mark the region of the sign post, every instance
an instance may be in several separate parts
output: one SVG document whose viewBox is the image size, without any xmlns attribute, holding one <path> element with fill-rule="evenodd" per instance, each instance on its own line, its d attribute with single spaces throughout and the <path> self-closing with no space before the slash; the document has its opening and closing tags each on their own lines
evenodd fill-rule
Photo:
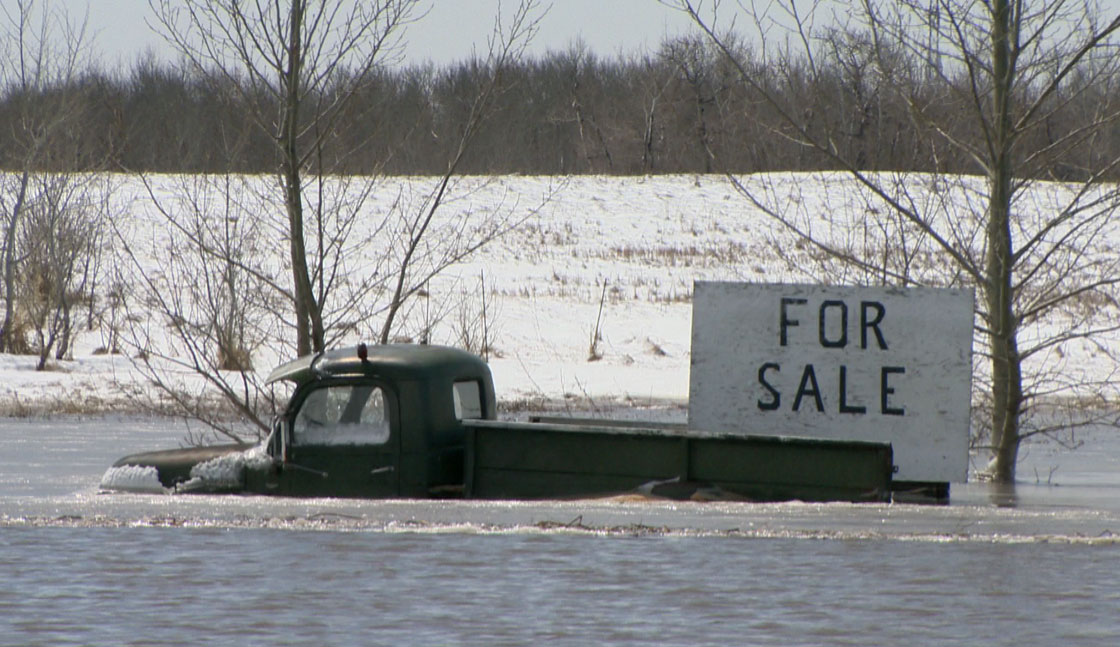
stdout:
<svg viewBox="0 0 1120 647">
<path fill-rule="evenodd" d="M 732 433 L 891 442 L 900 481 L 933 483 L 963 482 L 967 477 L 969 416 L 972 363 L 973 292 L 960 289 L 868 287 L 697 282 L 694 290 L 689 419 L 690 428 Z"/>
</svg>

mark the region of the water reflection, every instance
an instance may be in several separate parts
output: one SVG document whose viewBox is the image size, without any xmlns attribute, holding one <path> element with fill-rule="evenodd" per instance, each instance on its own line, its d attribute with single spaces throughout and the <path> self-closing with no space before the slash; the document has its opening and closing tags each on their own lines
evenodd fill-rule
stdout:
<svg viewBox="0 0 1120 647">
<path fill-rule="evenodd" d="M 1016 483 L 1005 483 L 989 482 L 985 484 L 989 491 L 989 499 L 993 505 L 1002 508 L 1016 508 L 1019 504 L 1017 493 Z"/>
</svg>

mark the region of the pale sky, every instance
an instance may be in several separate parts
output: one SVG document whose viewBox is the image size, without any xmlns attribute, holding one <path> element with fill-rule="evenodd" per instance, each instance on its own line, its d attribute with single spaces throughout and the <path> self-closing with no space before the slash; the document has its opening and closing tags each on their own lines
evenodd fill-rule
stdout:
<svg viewBox="0 0 1120 647">
<path fill-rule="evenodd" d="M 540 24 L 540 31 L 528 51 L 538 56 L 550 50 L 565 50 L 579 38 L 590 50 L 603 57 L 652 51 L 666 38 L 694 30 L 687 16 L 655 0 L 541 0 L 541 5 L 551 7 Z M 409 26 L 404 36 L 403 55 L 406 62 L 418 63 L 430 60 L 438 65 L 469 58 L 473 50 L 485 55 L 487 38 L 491 33 L 500 6 L 507 16 L 516 8 L 519 0 L 428 0 L 429 11 L 423 19 Z M 54 0 L 78 16 L 88 7 L 90 30 L 95 34 L 94 45 L 103 63 L 111 66 L 118 62 L 130 63 L 148 47 L 161 58 L 173 58 L 168 47 L 146 24 L 150 11 L 147 0 Z M 1106 13 L 1112 15 L 1120 11 L 1120 0 L 1099 0 Z M 5 9 L 11 9 L 15 0 L 0 0 Z M 723 12 L 734 9 L 734 3 L 728 2 Z"/>
<path fill-rule="evenodd" d="M 665 37 L 683 33 L 692 28 L 687 17 L 655 0 L 551 0 L 551 7 L 540 24 L 541 28 L 529 51 L 534 54 L 542 54 L 549 50 L 564 50 L 577 39 L 582 39 L 592 51 L 602 56 L 639 52 L 656 48 Z M 486 53 L 486 38 L 491 34 L 499 4 L 507 16 L 517 5 L 517 0 L 433 0 L 430 11 L 422 20 L 410 26 L 405 34 L 404 55 L 409 62 L 431 61 L 442 64 L 468 58 L 475 47 L 480 55 Z M 168 51 L 163 41 L 148 28 L 145 21 L 150 11 L 147 0 L 63 0 L 76 11 L 89 6 L 89 27 L 95 34 L 95 46 L 107 64 L 131 61 L 146 48 L 152 48 L 158 55 L 167 56 Z M 548 0 L 542 0 L 543 7 L 550 4 Z M 13 0 L 0 0 L 5 5 Z"/>
</svg>

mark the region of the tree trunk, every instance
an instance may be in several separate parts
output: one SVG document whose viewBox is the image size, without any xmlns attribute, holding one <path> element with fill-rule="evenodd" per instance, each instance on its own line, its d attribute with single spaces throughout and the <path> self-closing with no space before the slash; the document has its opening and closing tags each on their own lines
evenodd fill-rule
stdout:
<svg viewBox="0 0 1120 647">
<path fill-rule="evenodd" d="M 0 352 L 9 352 L 12 347 L 12 328 L 14 324 L 14 312 L 15 290 L 13 285 L 17 253 L 16 245 L 18 226 L 26 198 L 27 188 L 30 178 L 29 172 L 25 169 L 20 175 L 17 195 L 9 221 L 9 225 L 5 233 L 3 266 L 5 308 L 3 321 L 0 325 Z"/>
<path fill-rule="evenodd" d="M 654 98 L 646 112 L 645 121 L 645 127 L 643 141 L 642 170 L 646 173 L 651 173 L 654 169 L 654 143 L 655 121 L 657 104 L 657 100 Z"/>
<path fill-rule="evenodd" d="M 993 458 L 990 474 L 996 482 L 1013 483 L 1020 439 L 1019 422 L 1023 397 L 1021 367 L 1017 344 L 1018 323 L 1014 313 L 1013 277 L 1014 261 L 1010 222 L 1011 218 L 1013 166 L 1012 82 L 1015 74 L 1012 56 L 1013 22 L 1011 3 L 1007 0 L 996 0 L 992 5 L 993 121 L 992 145 L 994 155 L 989 174 L 990 196 L 987 242 L 988 248 L 985 293 L 989 315 L 989 333 L 992 367 L 992 412 L 991 429 Z"/>
<path fill-rule="evenodd" d="M 298 356 L 324 350 L 324 335 L 321 312 L 314 296 L 307 263 L 304 230 L 301 177 L 301 163 L 298 147 L 301 69 L 302 65 L 302 52 L 301 35 L 303 12 L 303 0 L 292 0 L 290 15 L 290 29 L 288 51 L 288 68 L 284 76 L 286 92 L 282 126 L 280 135 L 283 157 L 282 166 L 286 206 L 289 221 L 290 255 L 295 303 Z"/>
</svg>

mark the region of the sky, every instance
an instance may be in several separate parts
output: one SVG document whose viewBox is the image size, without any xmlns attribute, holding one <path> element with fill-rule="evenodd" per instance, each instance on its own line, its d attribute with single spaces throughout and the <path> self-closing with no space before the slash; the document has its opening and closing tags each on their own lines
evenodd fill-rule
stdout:
<svg viewBox="0 0 1120 647">
<path fill-rule="evenodd" d="M 657 0 L 540 0 L 541 5 L 550 7 L 540 24 L 540 31 L 530 46 L 529 53 L 535 55 L 565 50 L 579 40 L 601 57 L 652 51 L 667 38 L 694 30 L 687 16 Z M 518 6 L 518 0 L 426 0 L 427 14 L 407 30 L 401 53 L 406 64 L 430 62 L 441 65 L 466 59 L 474 52 L 486 54 L 486 42 L 499 11 L 508 16 Z M 94 35 L 94 44 L 104 63 L 110 66 L 130 63 L 148 49 L 164 60 L 174 58 L 169 47 L 147 25 L 150 13 L 149 0 L 56 0 L 78 15 L 88 7 L 89 28 Z M 1102 8 L 1109 14 L 1120 12 L 1120 0 L 1100 0 Z M 0 0 L 6 10 L 16 0 Z M 735 8 L 729 2 L 724 11 Z"/>
<path fill-rule="evenodd" d="M 541 22 L 539 32 L 529 51 L 539 55 L 551 50 L 565 50 L 579 38 L 594 52 L 602 56 L 639 52 L 654 48 L 666 37 L 687 32 L 691 26 L 686 16 L 654 0 L 552 0 L 551 7 Z M 434 0 L 427 15 L 407 30 L 403 54 L 408 63 L 432 62 L 444 64 L 468 58 L 474 49 L 483 55 L 500 5 L 507 16 L 516 6 L 518 0 Z M 167 47 L 160 38 L 149 29 L 145 21 L 150 13 L 147 0 L 66 0 L 71 7 L 89 6 L 89 27 L 95 36 L 95 43 L 106 63 L 129 62 L 149 48 L 159 56 L 169 56 Z M 0 0 L 5 5 L 13 0 Z"/>
</svg>

